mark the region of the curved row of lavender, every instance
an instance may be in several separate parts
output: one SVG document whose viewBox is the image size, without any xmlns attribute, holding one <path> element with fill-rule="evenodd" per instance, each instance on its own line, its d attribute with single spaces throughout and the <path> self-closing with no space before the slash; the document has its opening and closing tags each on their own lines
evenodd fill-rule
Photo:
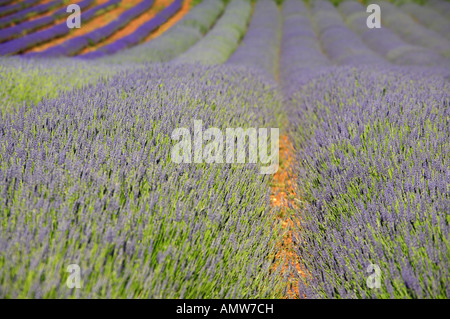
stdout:
<svg viewBox="0 0 450 319">
<path fill-rule="evenodd" d="M 311 79 L 320 74 L 327 72 L 332 63 L 323 52 L 320 46 L 320 43 L 315 32 L 310 19 L 310 14 L 303 1 L 295 0 L 285 0 L 282 6 L 283 28 L 282 39 L 280 51 L 280 82 L 285 98 L 287 99 L 303 85 L 308 83 Z"/>
<path fill-rule="evenodd" d="M 246 33 L 239 46 L 227 61 L 227 64 L 238 65 L 255 69 L 263 73 L 269 78 L 276 79 L 278 71 L 278 58 L 281 39 L 281 14 L 275 2 L 271 0 L 263 0 L 255 3 L 253 15 Z"/>
<path fill-rule="evenodd" d="M 421 24 L 428 28 L 433 30 L 445 37 L 450 41 L 450 21 L 445 18 L 440 14 L 438 12 L 427 6 L 421 5 L 423 6 L 413 3 L 406 3 L 400 7 L 401 9 L 411 15 L 414 19 L 418 20 Z"/>
<path fill-rule="evenodd" d="M 7 42 L 0 44 L 0 55 L 9 55 L 19 53 L 36 45 L 64 35 L 68 34 L 71 29 L 67 25 L 66 21 L 65 21 L 46 29 L 41 30 Z M 81 14 L 81 23 L 88 21 L 98 14 L 119 4 L 121 0 L 110 0 L 107 2 L 96 6 Z"/>
<path fill-rule="evenodd" d="M 0 17 L 6 16 L 6 15 L 14 13 L 32 6 L 36 4 L 40 0 L 25 0 L 25 1 L 18 3 L 1 6 L 0 7 Z"/>
<path fill-rule="evenodd" d="M 235 51 L 246 31 L 248 22 L 252 13 L 252 6 L 250 0 L 231 0 L 227 6 L 223 15 L 214 26 L 211 31 L 206 34 L 202 39 L 182 54 L 174 59 L 172 63 L 180 64 L 185 63 L 198 63 L 206 65 L 222 64 L 227 61 L 231 54 Z"/>
<path fill-rule="evenodd" d="M 69 56 L 73 56 L 89 46 L 97 44 L 103 41 L 125 26 L 131 21 L 144 13 L 154 5 L 154 0 L 142 0 L 140 3 L 125 11 L 118 17 L 108 24 L 83 35 L 71 38 L 64 42 L 58 45 L 52 46 L 45 50 L 37 52 L 32 52 L 24 54 L 25 57 L 48 57 Z"/>
<path fill-rule="evenodd" d="M 143 63 L 152 62 L 166 62 L 174 58 L 187 50 L 201 39 L 211 28 L 223 12 L 225 6 L 222 0 L 211 0 L 202 2 L 189 11 L 179 22 L 160 36 L 146 43 L 116 53 L 110 56 L 103 57 L 100 61 L 113 64 Z"/>
<path fill-rule="evenodd" d="M 74 88 L 80 88 L 89 83 L 93 84 L 101 79 L 105 79 L 121 71 L 128 69 L 138 69 L 144 62 L 161 62 L 169 60 L 185 51 L 196 42 L 209 30 L 223 10 L 224 6 L 222 0 L 213 0 L 203 2 L 191 9 L 189 13 L 172 28 L 154 40 L 144 44 L 101 59 L 89 60 L 76 60 L 72 58 L 48 59 L 38 59 L 4 58 L 0 59 L 0 74 L 3 84 L 0 88 L 0 98 L 1 112 L 6 112 L 25 102 L 38 102 L 44 97 L 56 97 L 62 91 L 69 91 Z"/>
<path fill-rule="evenodd" d="M 124 49 L 138 44 L 154 31 L 165 23 L 171 17 L 181 9 L 183 0 L 174 0 L 171 4 L 159 12 L 151 19 L 138 27 L 134 32 L 111 43 L 107 45 L 101 47 L 94 51 L 89 52 L 85 54 L 80 55 L 79 57 L 87 59 L 97 58 L 105 56 L 108 54 L 112 54 Z"/>
<path fill-rule="evenodd" d="M 263 107 L 271 114 L 279 103 L 274 90 L 258 80 L 257 74 L 237 72 L 225 67 L 215 67 L 155 65 L 151 67 L 123 73 L 90 87 L 63 94 L 55 99 L 44 99 L 36 105 L 0 116 L 0 220 L 0 297 L 5 298 L 62 298 L 73 297 L 96 298 L 265 298 L 281 296 L 284 280 L 270 264 L 282 232 L 270 212 L 269 176 L 261 174 L 258 164 L 228 164 L 222 165 L 176 164 L 171 161 L 172 133 L 175 128 L 186 127 L 193 135 L 193 120 L 201 120 L 203 128 L 216 127 L 225 131 L 225 127 L 271 127 L 270 117 L 260 116 Z M 67 268 L 69 264 L 79 264 L 82 276 L 82 289 L 71 289 L 65 284 L 68 277 Z"/>
<path fill-rule="evenodd" d="M 415 22 L 413 18 L 396 6 L 386 1 L 378 1 L 379 4 L 383 13 L 383 24 L 401 36 L 406 41 L 414 45 L 422 46 L 431 49 L 445 57 L 450 58 L 450 41 L 438 33 Z"/>
<path fill-rule="evenodd" d="M 289 123 L 289 134 L 296 150 L 296 160 L 289 173 L 297 179 L 295 207 L 290 208 L 293 219 L 300 222 L 295 235 L 298 258 L 306 277 L 298 274 L 299 286 L 298 294 L 307 298 L 448 298 L 450 294 L 450 257 L 449 242 L 450 221 L 447 214 L 450 209 L 450 127 L 449 88 L 450 68 L 446 59 L 439 59 L 435 67 L 405 67 L 383 64 L 352 67 L 331 66 L 320 56 L 317 68 L 299 68 L 302 72 L 289 72 L 289 64 L 299 56 L 302 48 L 296 38 L 302 39 L 299 26 L 308 25 L 308 11 L 300 1 L 291 0 L 283 4 L 284 25 L 281 55 L 281 80 L 286 100 L 285 106 Z M 327 18 L 328 22 L 317 23 L 318 33 L 322 36 L 341 23 L 333 5 L 314 1 L 313 17 Z M 297 64 L 306 66 L 315 63 L 314 54 L 306 54 Z M 342 12 L 357 14 L 352 3 L 344 3 L 339 6 Z M 314 33 L 307 29 L 306 36 L 315 48 L 320 42 Z M 380 274 L 380 287 L 372 289 L 375 279 Z M 326 39 L 320 38 L 326 48 Z"/>
<path fill-rule="evenodd" d="M 450 19 L 450 5 L 447 1 L 439 0 L 429 0 L 427 3 L 429 6 L 439 12 L 445 17 L 449 19 Z"/>
<path fill-rule="evenodd" d="M 408 43 L 401 37 L 385 26 L 378 29 L 368 29 L 366 24 L 367 16 L 365 12 L 365 8 L 362 4 L 356 1 L 347 1 L 343 2 L 339 5 L 339 9 L 346 22 L 352 30 L 358 33 L 360 37 L 368 47 L 393 63 L 401 65 L 421 65 L 425 66 L 430 65 L 444 65 L 449 63 L 448 59 L 444 58 L 438 53 L 431 49 Z"/>
<path fill-rule="evenodd" d="M 297 246 L 299 259 L 308 274 L 305 279 L 299 275 L 299 294 L 311 298 L 447 298 L 450 294 L 449 270 L 450 258 L 449 242 L 450 178 L 450 133 L 449 82 L 442 77 L 396 67 L 380 68 L 339 68 L 318 79 L 297 93 L 295 99 L 297 108 L 291 110 L 289 117 L 298 157 L 295 172 L 298 183 L 298 198 L 304 201 L 296 218 L 300 220 Z M 376 286 L 378 277 L 380 286 Z"/>
<path fill-rule="evenodd" d="M 63 7 L 50 15 L 35 19 L 29 20 L 13 26 L 6 28 L 0 30 L 0 43 L 20 37 L 29 33 L 37 29 L 51 24 L 58 19 L 66 16 L 66 7 Z M 83 10 L 90 6 L 95 0 L 83 0 L 77 3 L 82 11 Z M 93 11 L 82 12 L 83 16 L 87 13 L 89 16 Z"/>
<path fill-rule="evenodd" d="M 63 4 L 63 0 L 54 0 L 49 2 L 34 6 L 6 16 L 7 17 L 0 18 L 0 28 L 1 28 L 12 23 L 17 23 L 23 21 L 31 16 L 47 12 L 47 11 Z"/>
<path fill-rule="evenodd" d="M 334 63 L 344 65 L 359 65 L 386 64 L 385 60 L 366 46 L 362 40 L 352 31 L 346 26 L 342 18 L 336 8 L 330 2 L 323 0 L 312 1 L 311 10 L 315 27 L 322 46 L 324 51 Z"/>
</svg>

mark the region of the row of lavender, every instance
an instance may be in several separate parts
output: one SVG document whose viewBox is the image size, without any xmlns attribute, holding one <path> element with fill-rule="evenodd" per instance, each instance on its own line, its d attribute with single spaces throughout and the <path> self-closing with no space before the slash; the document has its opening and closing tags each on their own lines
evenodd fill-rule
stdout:
<svg viewBox="0 0 450 319">
<path fill-rule="evenodd" d="M 351 63 L 380 63 L 384 61 L 365 46 L 358 37 L 345 27 L 333 5 L 326 1 L 320 0 L 312 3 L 312 13 L 318 15 L 313 19 L 318 25 L 318 36 L 322 37 L 322 29 L 328 31 L 324 35 L 324 48 L 334 61 L 346 64 Z M 386 24 L 411 42 L 426 46 L 448 57 L 450 44 L 447 40 L 435 33 L 415 23 L 412 18 L 395 7 L 385 3 L 381 3 L 386 9 L 387 15 Z M 62 56 L 75 54 L 92 43 L 97 43 L 106 38 L 124 25 L 128 21 L 143 12 L 152 1 L 144 0 L 140 5 L 124 13 L 119 19 L 100 29 L 83 36 L 72 39 L 62 44 L 48 49 L 43 52 L 29 54 L 29 56 Z M 116 52 L 121 49 L 135 45 L 144 39 L 147 35 L 158 27 L 181 7 L 181 1 L 177 0 L 153 20 L 145 24 L 138 30 L 126 38 L 105 47 L 97 53 L 89 53 L 85 58 L 95 58 Z M 17 53 L 36 44 L 64 34 L 69 32 L 60 24 L 43 33 L 32 34 L 27 38 L 8 42 L 0 46 L 0 53 L 5 54 Z M 356 23 L 356 29 L 362 32 L 367 30 L 362 15 L 366 15 L 361 3 L 344 1 L 342 5 L 345 9 L 340 12 L 351 15 L 358 13 L 356 21 L 352 18 L 351 23 Z M 421 16 L 425 23 L 439 29 L 442 33 L 447 34 L 448 24 L 445 19 L 435 17 L 440 15 L 431 9 L 427 8 L 428 16 Z M 424 63 L 428 55 L 432 56 L 433 52 L 428 52 L 424 49 L 407 47 L 407 51 L 412 49 L 413 52 L 407 52 L 412 58 L 405 58 L 406 63 Z M 53 17 L 52 16 L 30 21 L 32 25 L 16 26 L 0 35 L 0 39 L 16 34 L 18 30 L 12 29 L 25 27 L 23 31 L 48 22 Z M 392 34 L 383 27 L 381 33 L 376 30 L 370 34 L 370 38 L 384 38 L 384 43 L 391 42 Z M 427 40 L 418 40 L 403 31 L 411 28 L 417 34 Z M 404 6 L 412 15 L 420 9 L 417 5 Z M 405 52 L 400 49 L 391 53 L 394 61 Z M 429 59 L 437 64 L 441 64 L 442 56 L 435 59 Z M 344 46 L 341 39 L 344 39 L 348 47 Z M 371 49 L 378 48 L 376 42 Z M 88 11 L 95 14 L 95 8 Z M 61 9 L 54 16 L 61 14 Z M 91 18 L 88 13 L 86 20 Z M 355 57 L 358 52 L 360 57 Z M 391 37 L 387 38 L 385 33 Z"/>
<path fill-rule="evenodd" d="M 278 58 L 281 39 L 281 15 L 275 2 L 271 0 L 263 0 L 256 3 L 254 8 L 253 17 L 242 41 L 236 50 L 227 61 L 229 64 L 252 68 L 256 70 L 260 71 L 270 78 L 276 79 L 278 71 Z"/>
<path fill-rule="evenodd" d="M 200 63 L 209 65 L 220 64 L 224 63 L 236 49 L 245 33 L 252 13 L 251 0 L 232 0 L 227 6 L 224 14 L 217 22 L 213 29 L 209 32 L 197 43 L 172 61 L 174 63 Z"/>
<path fill-rule="evenodd" d="M 319 74 L 327 72 L 332 63 L 322 51 L 320 44 L 311 22 L 309 12 L 302 1 L 294 0 L 285 0 L 282 7 L 283 25 L 283 35 L 281 44 L 280 67 L 280 80 L 286 99 L 301 86 L 307 83 L 313 78 Z"/>
<path fill-rule="evenodd" d="M 97 58 L 108 54 L 112 54 L 129 47 L 136 45 L 145 39 L 145 38 L 162 25 L 171 17 L 177 12 L 181 9 L 182 4 L 182 0 L 174 0 L 171 4 L 158 13 L 150 20 L 146 22 L 140 26 L 131 34 L 117 40 L 110 44 L 103 46 L 97 50 L 86 54 L 81 55 L 82 58 Z"/>
<path fill-rule="evenodd" d="M 443 36 L 436 32 L 427 28 L 416 22 L 413 18 L 396 6 L 386 1 L 378 1 L 383 12 L 383 23 L 399 35 L 408 42 L 412 44 L 429 48 L 438 53 L 450 59 L 450 41 Z"/>
<path fill-rule="evenodd" d="M 204 129 L 211 127 L 271 127 L 271 119 L 261 116 L 261 107 L 275 113 L 280 105 L 274 89 L 259 81 L 256 73 L 239 72 L 223 67 L 155 65 L 151 67 L 123 73 L 85 89 L 62 94 L 56 99 L 44 99 L 29 109 L 25 108 L 0 116 L 0 227 L 0 297 L 5 298 L 184 298 L 268 298 L 281 297 L 284 280 L 271 264 L 281 232 L 270 211 L 269 177 L 261 174 L 258 164 L 229 164 L 223 165 L 175 164 L 171 159 L 172 133 L 175 128 L 185 127 L 193 135 L 193 120 L 200 120 Z M 70 289 L 66 284 L 69 264 L 79 264 L 82 276 L 82 289 Z"/>
<path fill-rule="evenodd" d="M 142 0 L 140 3 L 124 12 L 116 19 L 106 25 L 81 36 L 71 38 L 59 45 L 53 46 L 43 51 L 24 54 L 28 57 L 46 57 L 69 56 L 76 54 L 87 47 L 101 42 L 129 23 L 131 21 L 141 15 L 153 6 L 155 0 Z M 175 1 L 179 8 L 181 5 L 181 1 Z"/>
<path fill-rule="evenodd" d="M 396 67 L 377 68 L 339 68 L 315 80 L 293 97 L 293 107 L 289 113 L 291 132 L 298 154 L 294 173 L 297 177 L 298 207 L 292 210 L 300 224 L 297 233 L 297 251 L 298 257 L 308 275 L 304 278 L 299 275 L 300 288 L 299 294 L 311 298 L 448 298 L 450 294 L 449 270 L 450 258 L 450 221 L 447 214 L 450 209 L 450 143 L 449 82 L 440 76 Z"/>
<path fill-rule="evenodd" d="M 338 65 L 358 63 L 359 52 L 367 49 L 345 26 L 332 5 L 318 1 L 312 3 L 310 12 L 301 1 L 289 0 L 283 3 L 283 35 L 280 66 L 281 70 L 280 78 L 287 100 L 285 104 L 289 122 L 289 132 L 297 152 L 291 175 L 296 177 L 296 207 L 291 207 L 292 218 L 300 223 L 296 232 L 297 257 L 307 277 L 298 274 L 300 296 L 311 298 L 445 298 L 450 296 L 449 268 L 450 260 L 450 221 L 447 213 L 450 209 L 450 161 L 449 82 L 450 69 L 446 58 L 434 61 L 438 68 L 398 67 L 381 60 L 376 66 L 363 63 L 353 67 Z M 344 2 L 338 7 L 341 12 L 357 7 L 353 2 Z M 347 51 L 336 49 L 331 44 L 334 38 L 340 38 L 339 48 L 355 48 Z M 316 29 L 311 28 L 309 12 L 311 16 Z M 299 68 L 289 68 L 293 60 Z M 361 12 L 355 10 L 350 20 Z M 325 50 L 326 56 L 321 53 L 320 44 Z M 336 36 L 328 38 L 330 32 Z"/>
<path fill-rule="evenodd" d="M 24 1 L 19 3 L 6 5 L 1 7 L 0 8 L 0 17 L 6 16 L 6 15 L 14 13 L 32 6 L 40 1 L 41 0 L 26 0 Z"/>
<path fill-rule="evenodd" d="M 6 16 L 7 17 L 0 18 L 0 29 L 10 24 L 20 22 L 34 15 L 44 13 L 54 8 L 63 4 L 65 0 L 56 0 L 45 3 L 29 8 L 20 11 Z"/>
<path fill-rule="evenodd" d="M 50 15 L 28 21 L 23 22 L 19 24 L 6 28 L 0 30 L 0 43 L 20 37 L 32 32 L 37 29 L 43 27 L 50 25 L 58 19 L 66 16 L 66 6 L 54 12 Z M 82 11 L 94 3 L 94 0 L 83 0 L 77 3 Z M 95 12 L 97 12 L 94 7 L 93 9 L 83 12 L 83 21 L 87 21 L 86 16 L 89 18 L 93 17 Z"/>
<path fill-rule="evenodd" d="M 100 61 L 113 64 L 141 63 L 152 62 L 166 62 L 174 58 L 187 50 L 201 39 L 211 28 L 224 11 L 224 4 L 222 0 L 212 0 L 208 1 L 204 1 L 192 9 L 175 25 L 163 34 L 153 40 L 135 47 L 121 51 L 116 54 L 102 58 Z"/>
<path fill-rule="evenodd" d="M 437 32 L 441 35 L 445 37 L 450 41 L 450 21 L 443 16 L 437 11 L 427 6 L 421 6 L 417 4 L 413 3 L 407 3 L 402 6 L 402 10 L 408 13 L 415 19 L 419 21 L 422 25 Z"/>
<path fill-rule="evenodd" d="M 22 37 L 0 44 L 0 55 L 9 55 L 21 52 L 27 49 L 29 49 L 38 44 L 43 43 L 55 38 L 68 34 L 71 29 L 67 26 L 66 20 L 49 28 L 26 35 Z M 82 23 L 85 23 L 97 15 L 104 12 L 119 4 L 121 0 L 110 0 L 107 2 L 96 6 L 82 13 L 80 18 Z"/>
<path fill-rule="evenodd" d="M 396 33 L 388 27 L 383 27 L 379 29 L 372 29 L 368 30 L 366 24 L 367 15 L 363 13 L 364 7 L 356 1 L 347 1 L 340 4 L 339 9 L 351 29 L 358 33 L 367 46 L 385 58 L 393 63 L 403 65 L 439 65 L 448 64 L 448 60 L 443 57 L 429 48 L 409 43 L 404 40 L 402 36 Z"/>
<path fill-rule="evenodd" d="M 331 60 L 337 64 L 352 65 L 361 65 L 384 64 L 385 60 L 368 48 L 359 37 L 346 26 L 341 16 L 333 4 L 328 1 L 322 0 L 318 0 L 311 3 L 311 12 L 313 19 L 316 32 L 321 42 L 323 50 Z"/>
<path fill-rule="evenodd" d="M 7 112 L 19 106 L 24 102 L 28 102 L 27 109 L 30 101 L 36 103 L 44 97 L 57 97 L 60 92 L 82 87 L 90 83 L 95 83 L 101 79 L 105 79 L 125 69 L 137 69 L 142 65 L 134 62 L 159 62 L 166 61 L 182 53 L 199 40 L 211 27 L 223 11 L 224 6 L 222 0 L 211 0 L 202 3 L 193 8 L 172 28 L 154 40 L 142 45 L 126 50 L 119 54 L 111 55 L 111 57 L 92 61 L 69 58 L 57 59 L 36 59 L 6 58 L 0 59 L 0 76 L 2 80 L 2 86 L 0 86 L 0 97 L 1 113 Z"/>
</svg>

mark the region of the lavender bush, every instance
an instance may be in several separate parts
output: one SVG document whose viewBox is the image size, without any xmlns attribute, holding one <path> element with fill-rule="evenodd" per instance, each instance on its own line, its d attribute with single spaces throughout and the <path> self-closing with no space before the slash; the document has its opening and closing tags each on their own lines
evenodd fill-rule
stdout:
<svg viewBox="0 0 450 319">
<path fill-rule="evenodd" d="M 280 53 L 280 80 L 286 99 L 293 93 L 297 92 L 300 87 L 319 74 L 325 73 L 332 64 L 329 60 L 323 53 L 320 46 L 320 42 L 317 37 L 309 17 L 309 13 L 302 0 L 285 0 L 282 6 L 283 26 L 282 39 Z"/>
<path fill-rule="evenodd" d="M 7 15 L 12 14 L 21 10 L 29 7 L 32 6 L 38 2 L 40 1 L 38 0 L 26 0 L 24 1 L 19 3 L 1 6 L 0 9 L 0 17 L 6 16 Z"/>
<path fill-rule="evenodd" d="M 178 127 L 192 127 L 193 119 L 203 120 L 204 127 L 244 127 L 270 124 L 260 106 L 271 112 L 278 102 L 274 90 L 258 81 L 256 75 L 231 71 L 227 68 L 173 67 L 166 65 L 125 72 L 95 86 L 62 94 L 58 99 L 45 99 L 29 109 L 22 108 L 1 116 L 0 123 L 0 213 L 2 222 L 0 226 L 0 294 L 2 298 L 26 297 L 39 298 L 67 297 L 110 298 L 178 298 L 273 297 L 280 296 L 283 281 L 277 271 L 271 270 L 270 256 L 274 254 L 279 234 L 278 225 L 270 212 L 268 178 L 260 173 L 257 164 L 213 165 L 179 165 L 170 161 L 171 131 Z M 84 289 L 69 289 L 65 284 L 68 274 L 65 267 L 73 263 L 81 265 Z"/>
<path fill-rule="evenodd" d="M 247 24 L 250 18 L 252 10 L 251 4 L 249 0 L 232 0 L 227 6 L 223 15 L 217 22 L 211 31 L 202 39 L 188 50 L 173 60 L 174 63 L 199 63 L 207 65 L 211 65 L 224 63 L 236 49 L 241 39 L 246 32 Z"/>
<path fill-rule="evenodd" d="M 34 15 L 43 13 L 48 11 L 55 7 L 60 6 L 63 2 L 63 0 L 55 0 L 50 2 L 22 10 L 13 14 L 10 14 L 5 17 L 1 18 L 0 19 L 0 28 L 2 28 L 6 25 L 13 23 L 21 22 L 22 21 L 29 17 Z"/>
<path fill-rule="evenodd" d="M 54 46 L 42 51 L 25 54 L 25 56 L 42 57 L 73 56 L 88 46 L 97 44 L 109 37 L 117 31 L 125 26 L 131 21 L 142 14 L 153 6 L 155 0 L 142 0 L 140 3 L 124 12 L 116 19 L 104 26 L 96 29 L 86 34 L 72 38 L 58 45 Z"/>
<path fill-rule="evenodd" d="M 428 6 L 420 5 L 413 3 L 406 3 L 400 8 L 404 11 L 411 15 L 415 19 L 419 21 L 422 25 L 439 33 L 450 41 L 450 21 L 440 14 Z"/>
<path fill-rule="evenodd" d="M 0 43 L 9 40 L 25 35 L 38 28 L 43 27 L 52 23 L 58 18 L 66 16 L 66 7 L 64 7 L 51 14 L 51 15 L 35 19 L 23 22 L 19 24 L 6 28 L 0 30 Z M 95 0 L 83 0 L 77 3 L 82 10 L 91 5 Z M 87 12 L 83 12 L 83 16 L 84 14 Z"/>
<path fill-rule="evenodd" d="M 450 294 L 449 272 L 450 256 L 449 244 L 450 174 L 449 83 L 441 76 L 401 68 L 359 69 L 339 68 L 300 90 L 295 99 L 297 108 L 291 110 L 292 135 L 299 153 L 295 172 L 298 177 L 298 196 L 301 207 L 301 222 L 297 236 L 298 256 L 309 274 L 306 278 L 300 277 L 300 295 L 305 294 L 307 298 L 448 298 Z M 381 288 L 370 289 L 367 284 L 369 274 L 367 268 L 371 263 L 381 268 Z"/>
<path fill-rule="evenodd" d="M 0 45 L 0 55 L 10 55 L 14 54 L 19 53 L 36 45 L 64 35 L 68 34 L 70 30 L 67 25 L 65 21 L 59 24 L 58 24 L 46 29 L 29 34 L 23 37 L 6 42 Z M 103 4 L 94 7 L 88 10 L 81 15 L 81 19 L 82 23 L 88 21 L 98 14 L 115 6 L 120 3 L 121 0 L 110 0 Z"/>
<path fill-rule="evenodd" d="M 312 8 L 313 16 L 317 32 L 320 38 L 321 43 L 324 50 L 331 60 L 339 64 L 359 65 L 380 64 L 386 63 L 381 57 L 367 47 L 357 35 L 347 27 L 335 7 L 327 1 L 321 0 L 317 0 L 312 3 Z"/>
<path fill-rule="evenodd" d="M 450 57 L 450 41 L 433 30 L 428 29 L 414 21 L 410 16 L 394 5 L 385 1 L 380 1 L 378 2 L 383 12 L 383 24 L 390 28 L 408 42 L 412 44 L 429 48 L 442 55 L 448 58 Z"/>
<path fill-rule="evenodd" d="M 448 59 L 444 58 L 438 53 L 430 49 L 410 44 L 406 42 L 386 26 L 379 29 L 368 29 L 366 23 L 367 15 L 364 10 L 364 6 L 356 1 L 344 1 L 339 6 L 340 11 L 347 24 L 350 28 L 356 32 L 368 47 L 382 56 L 387 60 L 393 63 L 401 65 L 421 65 L 425 66 L 442 65 L 448 64 Z"/>
<path fill-rule="evenodd" d="M 212 0 L 208 1 L 204 1 L 192 9 L 174 26 L 157 38 L 151 41 L 129 49 L 121 51 L 114 55 L 103 58 L 102 61 L 110 63 L 121 64 L 155 62 L 166 62 L 175 58 L 201 39 L 207 31 L 211 28 L 223 11 L 224 7 L 222 0 Z M 85 57 L 90 59 L 90 55 Z M 93 58 L 97 57 L 93 54 Z"/>
<path fill-rule="evenodd" d="M 237 49 L 226 62 L 236 65 L 253 68 L 260 71 L 270 78 L 276 79 L 278 71 L 278 59 L 281 36 L 281 16 L 278 8 L 276 4 L 273 0 L 259 0 L 255 5 L 252 19 L 244 38 Z"/>
<path fill-rule="evenodd" d="M 132 33 L 110 44 L 104 46 L 95 51 L 90 52 L 82 55 L 82 57 L 88 59 L 92 58 L 96 58 L 110 54 L 115 53 L 128 47 L 134 46 L 145 39 L 152 32 L 162 25 L 171 17 L 182 8 L 182 0 L 175 0 L 168 6 L 161 11 L 156 14 L 153 18 L 143 24 L 139 27 Z"/>
</svg>

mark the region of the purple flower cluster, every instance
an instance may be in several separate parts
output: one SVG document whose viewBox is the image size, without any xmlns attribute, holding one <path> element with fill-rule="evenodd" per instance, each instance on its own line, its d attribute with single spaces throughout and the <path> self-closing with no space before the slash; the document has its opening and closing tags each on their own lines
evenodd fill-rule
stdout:
<svg viewBox="0 0 450 319">
<path fill-rule="evenodd" d="M 310 276 L 300 278 L 300 295 L 305 294 L 307 298 L 444 298 L 450 296 L 450 252 L 449 248 L 450 222 L 448 215 L 450 208 L 450 133 L 449 82 L 440 76 L 433 75 L 433 69 L 426 72 L 397 67 L 338 68 L 300 90 L 294 99 L 296 103 L 289 114 L 295 146 L 299 153 L 295 172 L 298 179 L 298 195 L 306 205 L 300 207 L 297 252 L 300 260 Z M 366 284 L 373 272 L 367 269 L 370 264 L 376 265 L 381 269 L 380 289 L 372 289 Z"/>
<path fill-rule="evenodd" d="M 312 9 L 313 17 L 317 31 L 319 37 L 323 48 L 326 53 L 332 60 L 338 64 L 347 65 L 357 65 L 386 64 L 385 60 L 366 46 L 362 40 L 352 31 L 346 26 L 342 18 L 337 10 L 330 2 L 322 0 L 317 0 L 312 3 Z"/>
<path fill-rule="evenodd" d="M 66 15 L 66 7 L 65 7 L 58 10 L 51 15 L 28 21 L 15 25 L 11 27 L 0 30 L 0 43 L 10 39 L 19 37 L 32 31 L 36 29 L 50 24 L 57 19 L 62 17 Z M 83 0 L 77 3 L 82 10 L 91 5 L 95 0 Z"/>
<path fill-rule="evenodd" d="M 16 39 L 0 44 L 0 55 L 8 55 L 15 54 L 39 44 L 64 35 L 69 33 L 70 30 L 67 25 L 65 21 L 61 23 L 44 30 L 35 32 L 20 38 Z M 118 4 L 122 0 L 109 0 L 108 2 L 104 3 L 86 11 L 81 14 L 81 23 L 85 22 L 93 18 L 96 14 L 114 6 Z"/>
<path fill-rule="evenodd" d="M 278 71 L 278 54 L 281 38 L 281 15 L 277 6 L 273 0 L 263 0 L 256 3 L 254 9 L 253 16 L 245 36 L 237 49 L 228 60 L 227 63 L 253 68 L 262 72 L 270 78 L 275 79 Z"/>
<path fill-rule="evenodd" d="M 381 29 L 368 29 L 366 23 L 367 15 L 362 4 L 356 1 L 346 1 L 339 4 L 339 9 L 346 22 L 354 31 L 358 33 L 366 45 L 374 51 L 378 53 L 386 59 L 396 64 L 405 65 L 445 65 L 446 59 L 441 56 L 437 53 L 430 49 L 414 45 L 408 43 L 383 24 Z"/>
<path fill-rule="evenodd" d="M 146 22 L 139 27 L 131 34 L 119 39 L 111 44 L 104 46 L 100 48 L 95 51 L 90 52 L 80 56 L 80 57 L 85 58 L 97 58 L 108 54 L 112 54 L 129 47 L 136 45 L 140 42 L 144 40 L 151 32 L 155 30 L 168 20 L 172 16 L 180 10 L 182 5 L 182 0 L 174 0 L 170 5 L 158 13 L 150 20 Z"/>
<path fill-rule="evenodd" d="M 59 45 L 53 46 L 43 51 L 26 54 L 24 55 L 28 57 L 46 57 L 69 56 L 76 54 L 88 46 L 96 44 L 107 38 L 123 27 L 133 19 L 141 15 L 146 11 L 151 8 L 154 3 L 154 0 L 142 0 L 139 4 L 124 12 L 116 19 L 106 25 L 88 33 L 68 40 Z"/>
<path fill-rule="evenodd" d="M 11 14 L 3 18 L 0 18 L 0 28 L 1 28 L 11 23 L 16 23 L 24 20 L 30 15 L 40 14 L 48 11 L 53 8 L 62 4 L 64 0 L 55 0 L 47 3 L 42 4 L 26 9 L 20 11 L 13 14 Z"/>
<path fill-rule="evenodd" d="M 259 117 L 261 106 L 269 108 L 275 104 L 273 89 L 258 81 L 257 73 L 243 72 L 223 67 L 212 67 L 159 65 L 121 73 L 96 85 L 61 94 L 57 99 L 45 99 L 27 109 L 23 108 L 0 116 L 0 254 L 0 297 L 5 298 L 26 297 L 34 298 L 71 297 L 100 298 L 218 298 L 279 297 L 283 282 L 278 272 L 272 270 L 269 257 L 275 253 L 275 245 L 281 233 L 270 212 L 269 179 L 260 173 L 257 164 L 197 165 L 177 165 L 170 160 L 172 130 L 181 127 L 192 128 L 193 119 L 203 120 L 203 127 L 268 127 L 263 117 Z M 78 264 L 83 272 L 83 289 L 68 289 L 65 284 L 67 277 L 66 266 L 73 263 Z M 44 274 L 49 280 L 40 280 Z"/>
</svg>

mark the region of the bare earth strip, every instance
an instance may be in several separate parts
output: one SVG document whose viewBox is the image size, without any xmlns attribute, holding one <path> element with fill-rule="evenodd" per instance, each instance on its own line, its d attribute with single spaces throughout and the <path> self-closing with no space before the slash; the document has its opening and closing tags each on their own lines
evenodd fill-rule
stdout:
<svg viewBox="0 0 450 319">
<path fill-rule="evenodd" d="M 278 170 L 274 175 L 271 190 L 271 203 L 276 208 L 281 208 L 281 213 L 276 217 L 279 218 L 285 230 L 283 240 L 279 245 L 278 252 L 275 257 L 276 262 L 274 268 L 275 269 L 281 266 L 283 276 L 287 276 L 289 283 L 285 298 L 299 298 L 298 291 L 298 279 L 297 273 L 304 277 L 305 275 L 301 268 L 298 258 L 294 251 L 294 246 L 293 235 L 295 232 L 293 222 L 287 214 L 287 207 L 295 207 L 293 198 L 295 193 L 293 186 L 296 177 L 289 175 L 288 171 L 295 158 L 293 146 L 287 135 L 280 136 L 280 146 L 279 150 L 280 162 L 280 166 Z"/>
</svg>

